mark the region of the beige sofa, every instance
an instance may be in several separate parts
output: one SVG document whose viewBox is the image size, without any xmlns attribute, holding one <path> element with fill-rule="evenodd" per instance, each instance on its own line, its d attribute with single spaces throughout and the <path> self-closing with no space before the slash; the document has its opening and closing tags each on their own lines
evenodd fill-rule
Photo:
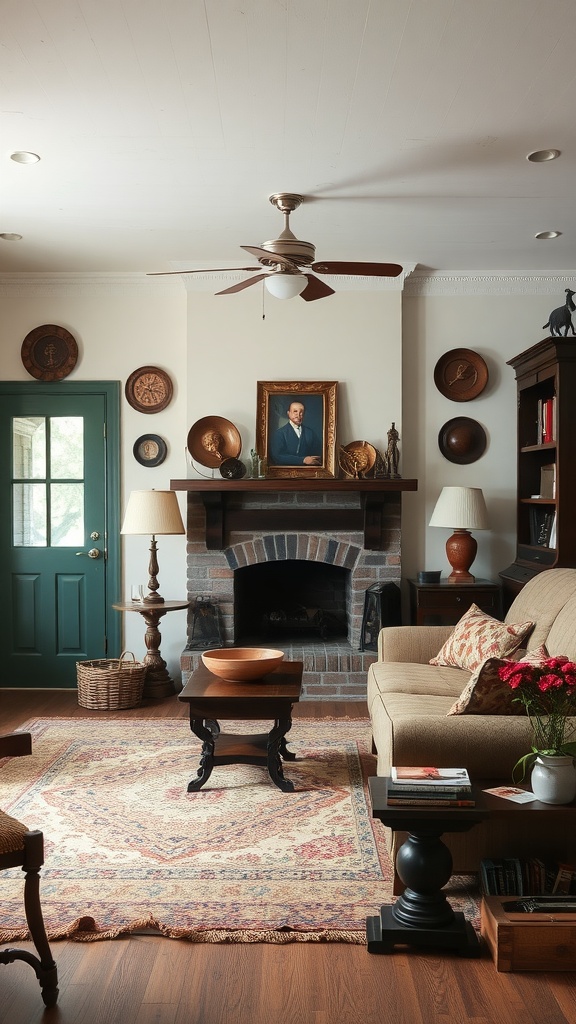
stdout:
<svg viewBox="0 0 576 1024">
<path fill-rule="evenodd" d="M 367 696 L 379 776 L 388 776 L 392 765 L 466 766 L 473 779 L 511 780 L 512 768 L 519 757 L 530 750 L 532 735 L 527 715 L 447 715 L 471 675 L 463 669 L 429 665 L 429 659 L 436 656 L 454 627 L 434 626 L 384 627 L 379 636 L 378 660 L 369 668 Z M 576 661 L 576 567 L 546 570 L 527 583 L 514 601 L 505 619 L 508 624 L 532 620 L 536 624 L 524 646 L 530 651 L 545 643 L 550 655 L 566 655 Z M 531 855 L 573 860 L 576 852 L 575 837 L 560 825 L 546 829 L 546 835 L 542 835 L 541 821 L 537 818 L 531 822 L 525 821 L 521 829 L 510 830 L 506 819 L 494 820 L 475 827 L 469 833 L 446 836 L 445 841 L 452 851 L 455 872 L 477 872 L 482 857 L 527 856 Z M 403 833 L 390 834 L 386 829 L 392 856 L 405 837 Z"/>
</svg>

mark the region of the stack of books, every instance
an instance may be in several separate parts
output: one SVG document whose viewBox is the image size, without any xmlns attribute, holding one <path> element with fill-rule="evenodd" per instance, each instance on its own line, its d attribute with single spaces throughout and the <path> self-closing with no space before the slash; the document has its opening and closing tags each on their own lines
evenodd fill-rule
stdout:
<svg viewBox="0 0 576 1024">
<path fill-rule="evenodd" d="M 402 767 L 392 767 L 387 789 L 387 802 L 389 806 L 472 807 L 476 804 L 472 794 L 472 786 L 466 768 Z"/>
</svg>

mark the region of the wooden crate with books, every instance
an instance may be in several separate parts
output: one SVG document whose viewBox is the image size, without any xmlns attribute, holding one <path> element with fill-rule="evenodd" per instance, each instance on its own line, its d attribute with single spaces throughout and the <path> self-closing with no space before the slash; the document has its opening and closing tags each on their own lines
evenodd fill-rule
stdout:
<svg viewBox="0 0 576 1024">
<path fill-rule="evenodd" d="M 492 954 L 496 970 L 500 972 L 525 971 L 574 971 L 576 962 L 576 898 L 557 895 L 518 899 L 502 896 L 488 896 L 483 898 L 481 909 L 481 933 Z"/>
</svg>

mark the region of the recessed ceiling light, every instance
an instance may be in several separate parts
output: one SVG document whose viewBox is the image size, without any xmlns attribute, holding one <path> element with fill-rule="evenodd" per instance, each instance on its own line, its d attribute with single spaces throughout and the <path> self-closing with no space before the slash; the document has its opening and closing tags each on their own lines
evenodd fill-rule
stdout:
<svg viewBox="0 0 576 1024">
<path fill-rule="evenodd" d="M 26 164 L 35 163 L 40 161 L 40 156 L 34 153 L 25 151 L 17 151 L 12 153 L 10 158 L 17 163 Z"/>
<path fill-rule="evenodd" d="M 562 234 L 561 232 L 552 230 L 553 231 L 543 231 L 536 234 L 534 238 L 541 240 L 545 240 L 554 239 L 558 237 Z"/>
<path fill-rule="evenodd" d="M 20 234 L 8 232 L 2 232 L 0 235 L 0 239 L 8 241 L 17 241 L 22 239 L 22 236 Z"/>
<path fill-rule="evenodd" d="M 561 151 L 556 149 L 543 149 L 545 150 L 535 151 L 527 155 L 527 160 L 533 162 L 545 162 L 557 159 L 561 155 Z"/>
</svg>

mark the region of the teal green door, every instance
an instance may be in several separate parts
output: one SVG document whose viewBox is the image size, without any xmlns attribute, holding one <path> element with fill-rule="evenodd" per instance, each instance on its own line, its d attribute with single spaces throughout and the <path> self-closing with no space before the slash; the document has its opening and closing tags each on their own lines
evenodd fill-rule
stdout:
<svg viewBox="0 0 576 1024">
<path fill-rule="evenodd" d="M 0 462 L 0 591 L 8 598 L 8 641 L 4 651 L 1 686 L 63 688 L 76 686 L 76 661 L 118 655 L 119 617 L 110 607 L 119 594 L 118 426 L 119 388 L 118 383 L 38 383 L 34 384 L 0 383 L 0 450 L 6 455 Z"/>
</svg>

